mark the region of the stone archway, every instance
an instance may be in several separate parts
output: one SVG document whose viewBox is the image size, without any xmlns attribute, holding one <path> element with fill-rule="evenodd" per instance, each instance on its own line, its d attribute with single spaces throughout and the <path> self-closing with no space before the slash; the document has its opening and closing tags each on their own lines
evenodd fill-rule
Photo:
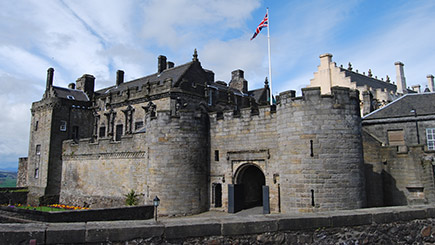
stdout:
<svg viewBox="0 0 435 245">
<path fill-rule="evenodd" d="M 239 167 L 238 171 L 236 173 L 235 180 L 235 184 L 243 186 L 243 208 L 245 209 L 263 205 L 263 193 L 262 188 L 265 184 L 265 176 L 261 169 L 257 166 L 253 164 L 246 164 Z"/>
</svg>

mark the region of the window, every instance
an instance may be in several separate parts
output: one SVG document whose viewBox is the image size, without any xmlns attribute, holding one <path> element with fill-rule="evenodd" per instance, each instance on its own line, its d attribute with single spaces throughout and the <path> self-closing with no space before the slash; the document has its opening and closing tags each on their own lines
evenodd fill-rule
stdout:
<svg viewBox="0 0 435 245">
<path fill-rule="evenodd" d="M 35 178 L 37 178 L 35 179 L 39 178 L 39 168 L 35 168 L 34 177 Z"/>
<path fill-rule="evenodd" d="M 121 139 L 122 134 L 123 136 L 123 125 L 121 124 L 117 125 L 116 126 L 116 130 L 115 141 L 120 141 Z"/>
<path fill-rule="evenodd" d="M 39 121 L 36 121 L 34 127 L 34 131 L 37 131 L 38 129 L 38 127 Z"/>
<path fill-rule="evenodd" d="M 77 126 L 73 126 L 72 131 L 72 139 L 74 140 L 78 140 L 79 138 L 79 127 Z"/>
<path fill-rule="evenodd" d="M 427 130 L 426 128 L 427 144 L 428 150 L 435 150 L 435 128 L 428 128 Z"/>
<path fill-rule="evenodd" d="M 37 144 L 39 145 L 36 145 L 36 155 L 40 155 L 41 145 Z"/>
<path fill-rule="evenodd" d="M 219 150 L 215 150 L 215 161 L 219 161 Z"/>
<path fill-rule="evenodd" d="M 67 129 L 67 122 L 63 120 L 61 120 L 60 123 L 60 131 L 66 131 Z"/>
<path fill-rule="evenodd" d="M 106 127 L 105 126 L 101 126 L 99 129 L 99 137 L 105 137 L 106 133 Z"/>
<path fill-rule="evenodd" d="M 135 130 L 136 130 L 140 129 L 144 126 L 143 121 L 138 121 L 136 122 L 135 123 Z"/>
<path fill-rule="evenodd" d="M 390 146 L 406 145 L 405 144 L 404 138 L 404 134 L 403 130 L 389 130 L 388 132 L 387 130 L 388 136 L 388 141 Z"/>
<path fill-rule="evenodd" d="M 213 94 L 211 89 L 209 89 L 209 92 L 208 90 L 209 93 L 208 95 L 209 99 L 208 104 L 210 107 L 213 103 Z"/>
<path fill-rule="evenodd" d="M 67 95 L 67 99 L 71 100 L 75 100 L 75 97 L 71 95 Z"/>
</svg>

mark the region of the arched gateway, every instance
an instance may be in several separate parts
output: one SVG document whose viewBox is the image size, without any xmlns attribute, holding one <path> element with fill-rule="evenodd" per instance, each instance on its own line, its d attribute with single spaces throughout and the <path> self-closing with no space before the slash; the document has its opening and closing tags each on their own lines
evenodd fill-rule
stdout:
<svg viewBox="0 0 435 245">
<path fill-rule="evenodd" d="M 263 187 L 265 184 L 265 176 L 261 169 L 257 165 L 248 163 L 241 166 L 236 170 L 234 177 L 234 183 L 233 188 L 234 188 L 232 193 L 235 207 L 234 212 L 236 212 L 242 209 L 245 209 L 263 205 Z"/>
</svg>

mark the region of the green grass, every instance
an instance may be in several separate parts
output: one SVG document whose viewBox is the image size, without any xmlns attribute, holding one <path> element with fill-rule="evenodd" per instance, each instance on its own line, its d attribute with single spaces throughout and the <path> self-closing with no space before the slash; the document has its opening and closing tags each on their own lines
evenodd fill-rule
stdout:
<svg viewBox="0 0 435 245">
<path fill-rule="evenodd" d="M 16 179 L 7 178 L 5 179 L 1 182 L 0 183 L 0 187 L 16 187 Z"/>
<path fill-rule="evenodd" d="M 46 212 L 53 211 L 65 211 L 65 209 L 54 208 L 45 206 L 34 207 L 30 206 L 19 206 L 21 207 L 15 206 L 17 208 L 29 210 L 34 210 Z"/>
<path fill-rule="evenodd" d="M 9 172 L 3 171 L 0 170 L 0 188 L 3 187 L 16 187 L 17 173 L 13 172 Z"/>
</svg>

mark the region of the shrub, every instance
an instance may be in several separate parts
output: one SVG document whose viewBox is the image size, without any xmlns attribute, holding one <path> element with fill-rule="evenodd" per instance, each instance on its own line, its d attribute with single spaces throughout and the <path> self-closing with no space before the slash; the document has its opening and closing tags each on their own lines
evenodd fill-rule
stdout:
<svg viewBox="0 0 435 245">
<path fill-rule="evenodd" d="M 132 190 L 127 194 L 125 195 L 126 199 L 125 201 L 126 205 L 131 206 L 137 205 L 138 203 L 138 194 L 136 194 L 134 190 Z"/>
</svg>

